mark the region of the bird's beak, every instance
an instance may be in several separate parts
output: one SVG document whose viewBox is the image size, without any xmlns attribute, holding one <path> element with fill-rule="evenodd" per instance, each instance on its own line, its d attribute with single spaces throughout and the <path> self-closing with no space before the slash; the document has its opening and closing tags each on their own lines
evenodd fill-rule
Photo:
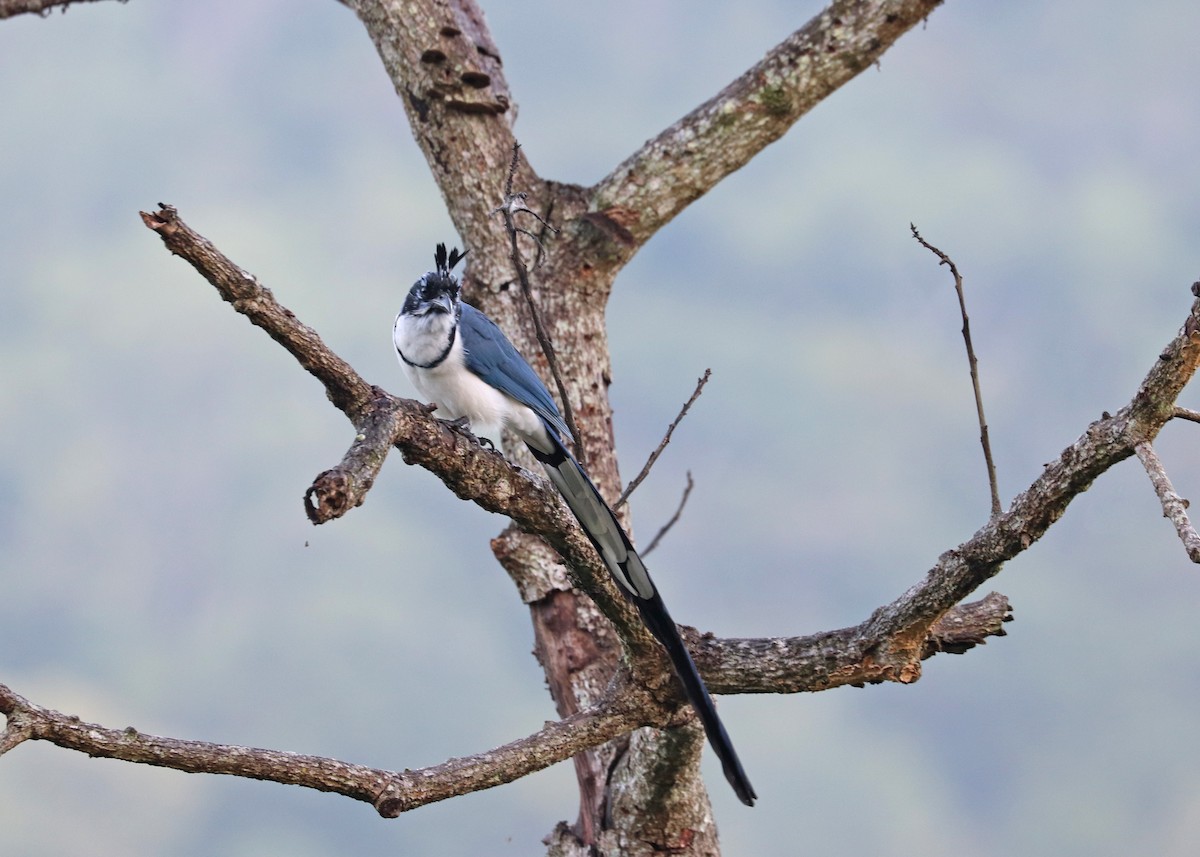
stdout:
<svg viewBox="0 0 1200 857">
<path fill-rule="evenodd" d="M 442 312 L 448 314 L 452 313 L 453 307 L 450 295 L 443 292 L 429 302 L 429 312 Z"/>
</svg>

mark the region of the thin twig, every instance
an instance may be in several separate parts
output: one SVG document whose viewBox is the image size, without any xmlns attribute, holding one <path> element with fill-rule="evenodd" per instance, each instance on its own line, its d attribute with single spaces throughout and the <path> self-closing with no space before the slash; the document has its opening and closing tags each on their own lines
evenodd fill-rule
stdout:
<svg viewBox="0 0 1200 857">
<path fill-rule="evenodd" d="M 1002 511 L 998 488 L 996 472 L 990 446 L 988 427 L 986 422 L 978 372 L 978 362 L 973 349 L 961 275 L 950 257 L 924 240 L 914 225 L 910 223 L 910 228 L 915 239 L 924 247 L 936 255 L 940 260 L 939 264 L 948 266 L 954 279 L 963 324 L 962 331 L 967 353 L 981 435 L 980 434 L 990 488 L 992 518 L 997 517 Z"/>
<path fill-rule="evenodd" d="M 650 554 L 658 545 L 667 532 L 678 522 L 694 485 L 691 471 L 687 471 L 686 477 L 687 482 L 678 506 L 674 514 L 662 527 L 646 548 L 639 552 L 643 559 Z"/>
<path fill-rule="evenodd" d="M 658 446 L 651 454 L 639 473 L 629 484 L 620 496 L 614 505 L 614 509 L 618 509 L 625 504 L 632 493 L 648 475 L 650 470 L 670 441 L 673 433 L 692 405 L 698 398 L 711 376 L 711 368 L 706 368 L 702 377 L 698 380 L 696 388 L 690 398 L 685 402 L 676 418 L 669 426 Z"/>
<path fill-rule="evenodd" d="M 1187 513 L 1188 501 L 1180 496 L 1175 490 L 1160 459 L 1149 441 L 1137 444 L 1135 451 L 1147 473 L 1163 508 L 1163 515 L 1172 522 L 1189 557 L 1195 563 L 1200 563 L 1200 536 L 1191 523 Z"/>
<path fill-rule="evenodd" d="M 533 213 L 524 203 L 525 194 L 513 194 L 514 175 L 518 166 L 520 144 L 514 141 L 511 161 L 506 182 L 504 204 L 492 212 L 502 214 L 511 243 L 511 258 L 534 323 L 535 331 L 558 390 L 564 418 L 572 435 L 576 456 L 586 471 L 587 465 L 587 456 L 555 354 L 554 349 L 533 297 L 527 269 L 520 255 L 517 236 L 520 231 L 533 237 L 541 250 L 541 241 L 527 230 L 517 228 L 514 219 L 515 212 L 522 211 Z"/>
<path fill-rule="evenodd" d="M 1194 410 L 1176 406 L 1173 411 L 1172 415 L 1173 417 L 1195 422 L 1200 422 L 1200 412 Z"/>
</svg>

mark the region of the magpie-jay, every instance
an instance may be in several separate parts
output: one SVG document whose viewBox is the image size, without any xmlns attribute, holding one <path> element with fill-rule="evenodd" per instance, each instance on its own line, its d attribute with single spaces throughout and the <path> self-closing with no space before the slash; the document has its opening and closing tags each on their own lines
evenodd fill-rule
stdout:
<svg viewBox="0 0 1200 857">
<path fill-rule="evenodd" d="M 635 605 L 651 633 L 663 645 L 733 789 L 744 804 L 752 806 L 756 797 L 701 677 L 643 563 L 615 515 L 562 439 L 571 435 L 544 383 L 494 322 L 476 308 L 460 301 L 460 284 L 450 272 L 466 254 L 439 244 L 435 254 L 435 269 L 415 282 L 393 326 L 393 343 L 402 366 L 418 392 L 438 406 L 438 415 L 491 429 L 508 428 L 519 437 L 542 464 L 622 591 Z"/>
</svg>

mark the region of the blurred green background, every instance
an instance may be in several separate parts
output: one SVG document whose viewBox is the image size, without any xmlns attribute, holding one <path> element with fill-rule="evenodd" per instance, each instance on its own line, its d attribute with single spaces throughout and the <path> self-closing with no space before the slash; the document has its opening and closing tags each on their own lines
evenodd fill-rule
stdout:
<svg viewBox="0 0 1200 857">
<path fill-rule="evenodd" d="M 38 702 L 117 728 L 314 753 L 392 769 L 427 765 L 529 734 L 554 713 L 535 662 L 526 611 L 486 546 L 505 522 L 451 496 L 430 476 L 392 457 L 364 508 L 319 529 L 306 523 L 300 498 L 314 475 L 340 459 L 352 428 L 281 349 L 221 303 L 212 289 L 143 227 L 136 213 L 165 201 L 265 284 L 370 381 L 409 395 L 388 344 L 391 319 L 437 242 L 457 239 L 378 58 L 356 17 L 332 0 L 184 3 L 134 0 L 0 22 L 0 681 Z M 610 310 L 617 436 L 627 479 L 636 471 L 706 366 L 714 378 L 633 504 L 643 539 L 673 511 L 689 468 L 698 483 L 683 519 L 651 561 L 675 617 L 721 635 L 801 634 L 856 623 L 919 579 L 938 556 L 986 521 L 988 500 L 951 278 L 908 234 L 911 220 L 963 270 L 1005 503 L 1103 411 L 1120 408 L 1186 315 L 1200 270 L 1200 59 L 1196 3 L 1093 3 L 949 4 L 654 239 L 620 277 Z M 728 855 L 1192 855 L 1200 832 L 1200 666 L 1195 651 L 1200 584 L 1136 461 L 1108 472 L 1047 536 L 994 580 L 1016 607 L 1010 635 L 964 657 L 935 657 L 916 686 L 722 699 L 722 711 L 762 799 L 753 812 L 738 805 L 710 755 L 705 762 Z M 540 853 L 540 837 L 576 811 L 571 765 L 384 822 L 365 805 L 296 788 L 123 765 L 28 742 L 0 760 L 0 853 L 9 857 Z M 687 2 L 576 4 L 521 1 L 486 9 L 520 110 L 516 128 L 530 160 L 545 177 L 588 184 L 738 74 L 821 8 L 816 3 L 759 2 L 706 9 Z M 1169 425 L 1158 446 L 1182 494 L 1200 487 L 1197 426 Z"/>
</svg>

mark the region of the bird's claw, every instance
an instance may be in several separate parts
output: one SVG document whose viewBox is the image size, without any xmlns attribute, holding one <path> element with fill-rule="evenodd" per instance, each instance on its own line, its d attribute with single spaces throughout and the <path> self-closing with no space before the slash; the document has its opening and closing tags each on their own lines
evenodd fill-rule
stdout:
<svg viewBox="0 0 1200 857">
<path fill-rule="evenodd" d="M 475 442 L 481 446 L 495 452 L 495 445 L 489 438 L 476 436 L 471 430 L 469 417 L 463 416 L 455 419 L 444 421 L 450 428 L 462 434 L 469 439 Z"/>
</svg>

